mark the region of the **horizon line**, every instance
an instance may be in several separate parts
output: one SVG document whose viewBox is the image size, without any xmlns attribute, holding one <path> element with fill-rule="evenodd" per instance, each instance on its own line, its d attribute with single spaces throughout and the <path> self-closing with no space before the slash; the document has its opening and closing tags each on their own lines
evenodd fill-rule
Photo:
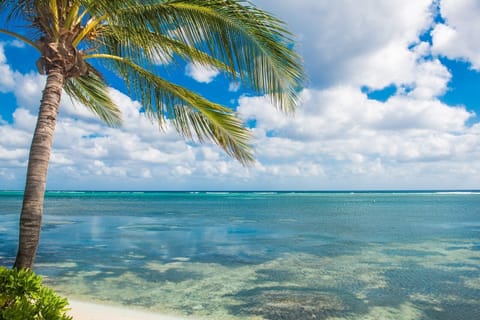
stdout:
<svg viewBox="0 0 480 320">
<path fill-rule="evenodd" d="M 45 193 L 54 192 L 123 192 L 127 193 L 142 192 L 146 193 L 153 192 L 180 192 L 238 192 L 280 192 L 278 193 L 287 192 L 319 192 L 317 193 L 326 192 L 399 192 L 480 192 L 480 189 L 410 189 L 406 189 L 399 188 L 401 189 L 174 189 L 176 190 L 160 189 L 153 190 L 137 189 L 130 190 L 124 189 L 101 189 L 97 190 L 93 189 L 54 189 L 46 190 Z M 24 192 L 24 190 L 16 189 L 0 189 L 0 192 Z"/>
</svg>

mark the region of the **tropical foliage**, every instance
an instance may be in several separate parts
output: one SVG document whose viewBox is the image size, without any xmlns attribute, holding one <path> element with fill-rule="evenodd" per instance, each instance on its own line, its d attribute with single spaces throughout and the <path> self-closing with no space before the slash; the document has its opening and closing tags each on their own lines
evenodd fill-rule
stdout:
<svg viewBox="0 0 480 320">
<path fill-rule="evenodd" d="M 23 320 L 27 319 L 58 320 L 71 320 L 72 318 L 66 314 L 68 304 L 67 300 L 59 296 L 51 289 L 43 285 L 41 277 L 37 275 L 30 270 L 7 269 L 0 266 L 0 320 Z"/>
<path fill-rule="evenodd" d="M 0 11 L 7 17 L 0 31 L 24 41 L 38 50 L 39 57 L 36 63 L 39 73 L 48 75 L 31 148 L 20 228 L 20 244 L 15 266 L 21 268 L 32 267 L 38 244 L 48 165 L 59 104 L 63 92 L 96 114 L 110 126 L 121 125 L 121 112 L 109 95 L 108 84 L 101 72 L 108 70 L 124 81 L 132 97 L 140 101 L 146 115 L 164 129 L 170 124 L 185 138 L 203 142 L 212 140 L 228 154 L 246 165 L 254 160 L 249 142 L 250 134 L 233 110 L 205 98 L 160 76 L 158 71 L 162 64 L 183 61 L 216 68 L 232 81 L 260 95 L 266 95 L 278 109 L 289 112 L 294 110 L 304 78 L 301 60 L 295 52 L 291 35 L 280 20 L 245 1 L 231 0 L 29 0 L 0 0 Z"/>
</svg>

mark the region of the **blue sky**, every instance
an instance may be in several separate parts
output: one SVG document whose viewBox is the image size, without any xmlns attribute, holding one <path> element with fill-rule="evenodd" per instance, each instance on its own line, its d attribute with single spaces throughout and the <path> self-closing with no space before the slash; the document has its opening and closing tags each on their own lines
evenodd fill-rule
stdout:
<svg viewBox="0 0 480 320">
<path fill-rule="evenodd" d="M 64 95 L 59 116 L 48 180 L 47 189 L 132 190 L 339 190 L 372 189 L 480 189 L 480 118 L 480 20 L 480 4 L 474 0 L 365 0 L 357 1 L 301 0 L 293 1 L 254 0 L 255 4 L 286 21 L 298 39 L 298 50 L 304 57 L 309 83 L 302 93 L 302 102 L 294 117 L 282 114 L 272 108 L 264 98 L 248 94 L 228 82 L 215 71 L 184 64 L 176 69 L 171 79 L 204 94 L 211 99 L 234 107 L 252 129 L 257 164 L 247 168 L 228 158 L 217 147 L 182 140 L 172 129 L 162 132 L 140 114 L 141 105 L 127 96 L 120 84 L 112 79 L 111 94 L 124 113 L 124 127 L 116 129 L 106 127 L 81 106 L 75 105 Z M 8 37 L 0 35 L 0 189 L 23 189 L 27 157 L 44 78 L 35 72 L 36 52 Z"/>
</svg>

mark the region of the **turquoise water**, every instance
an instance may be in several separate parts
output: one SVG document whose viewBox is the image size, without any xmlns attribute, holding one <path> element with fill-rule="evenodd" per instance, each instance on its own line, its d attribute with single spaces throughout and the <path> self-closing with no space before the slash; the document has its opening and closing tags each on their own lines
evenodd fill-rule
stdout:
<svg viewBox="0 0 480 320">
<path fill-rule="evenodd" d="M 449 192 L 273 193 L 251 192 L 226 193 L 152 192 L 49 192 L 46 199 L 43 231 L 35 270 L 46 277 L 48 283 L 64 294 L 72 298 L 133 306 L 150 310 L 211 319 L 418 319 L 427 320 L 458 319 L 480 319 L 480 192 Z M 0 265 L 12 265 L 16 249 L 18 217 L 21 205 L 21 193 L 0 191 Z"/>
</svg>

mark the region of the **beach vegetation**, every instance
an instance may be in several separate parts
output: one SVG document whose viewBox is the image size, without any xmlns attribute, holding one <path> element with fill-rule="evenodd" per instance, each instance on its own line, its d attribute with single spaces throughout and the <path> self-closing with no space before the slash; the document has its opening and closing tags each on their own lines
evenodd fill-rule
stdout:
<svg viewBox="0 0 480 320">
<path fill-rule="evenodd" d="M 28 319 L 49 320 L 72 320 L 72 317 L 67 315 L 68 307 L 68 303 L 67 299 L 60 297 L 51 289 L 43 285 L 41 277 L 37 275 L 32 271 L 28 269 L 8 269 L 4 267 L 0 267 L 0 320 L 24 320 Z"/>
<path fill-rule="evenodd" d="M 232 0 L 25 0 L 0 0 L 0 13 L 5 17 L 0 24 L 0 33 L 7 34 L 37 49 L 36 66 L 39 73 L 46 76 L 46 83 L 43 91 L 29 155 L 23 204 L 20 219 L 19 245 L 14 268 L 32 268 L 39 241 L 48 168 L 56 122 L 62 96 L 66 95 L 90 110 L 109 126 L 121 126 L 122 118 L 120 107 L 112 100 L 105 73 L 115 76 L 123 82 L 131 97 L 141 103 L 145 116 L 157 123 L 160 129 L 174 127 L 182 137 L 197 142 L 213 142 L 244 165 L 254 163 L 249 130 L 233 109 L 210 100 L 164 77 L 159 70 L 165 65 L 188 63 L 216 69 L 233 83 L 239 84 L 249 92 L 268 97 L 273 105 L 282 111 L 293 113 L 305 80 L 302 62 L 295 50 L 293 37 L 283 22 L 247 1 Z"/>
</svg>

